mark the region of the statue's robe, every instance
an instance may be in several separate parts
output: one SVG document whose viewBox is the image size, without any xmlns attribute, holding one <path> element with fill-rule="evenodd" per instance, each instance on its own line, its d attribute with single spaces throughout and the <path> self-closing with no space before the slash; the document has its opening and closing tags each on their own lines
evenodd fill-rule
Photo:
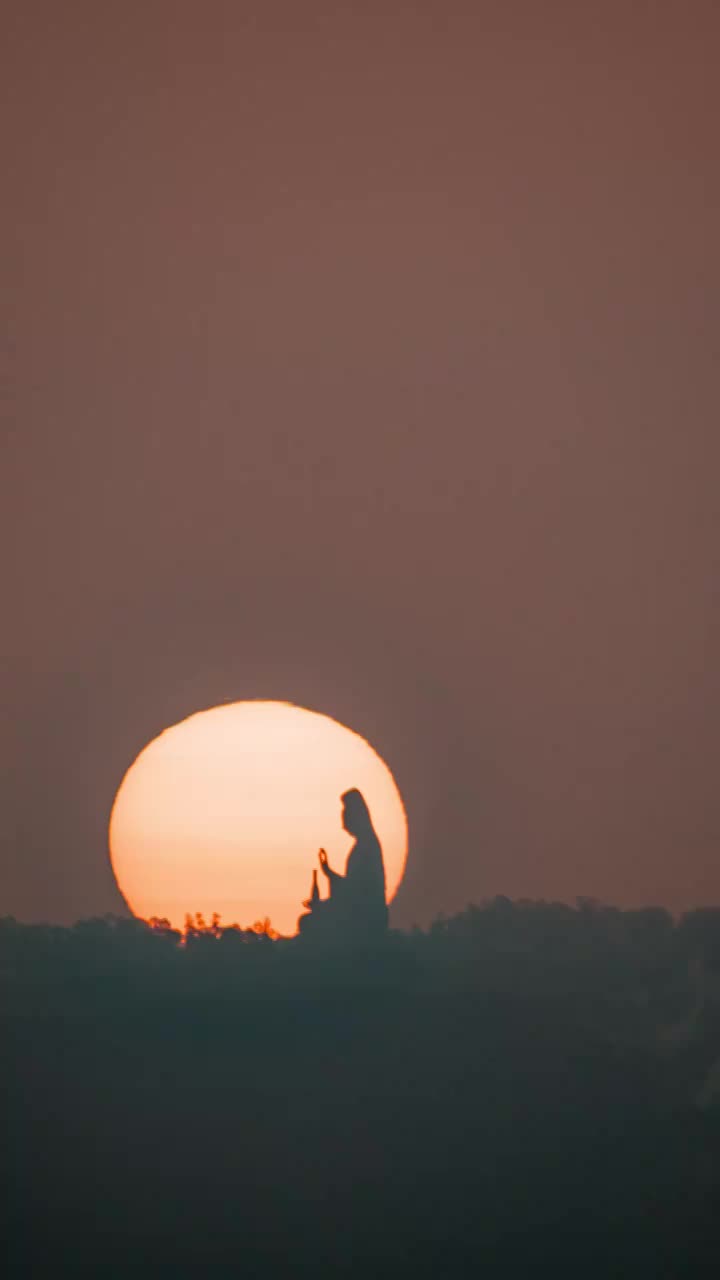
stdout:
<svg viewBox="0 0 720 1280">
<path fill-rule="evenodd" d="M 303 936 L 316 934 L 343 940 L 359 939 L 382 934 L 388 927 L 385 876 L 381 847 L 374 830 L 370 828 L 357 839 L 348 857 L 344 876 L 329 868 L 330 897 L 315 904 L 311 912 L 299 919 L 299 930 Z"/>
</svg>

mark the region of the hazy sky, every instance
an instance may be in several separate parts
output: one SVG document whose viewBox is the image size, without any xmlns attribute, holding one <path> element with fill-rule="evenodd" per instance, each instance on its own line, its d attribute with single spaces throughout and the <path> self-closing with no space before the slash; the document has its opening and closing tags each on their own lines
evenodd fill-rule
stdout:
<svg viewBox="0 0 720 1280">
<path fill-rule="evenodd" d="M 720 10 L 716 2 L 431 2 L 66 3 L 12 0 L 4 25 L 4 248 L 8 257 L 9 405 L 2 441 L 3 590 L 2 845 L 0 913 L 64 920 L 121 908 L 106 852 L 107 816 L 124 771 L 150 736 L 194 710 L 237 697 L 289 698 L 336 716 L 367 735 L 392 767 L 408 803 L 412 851 L 394 919 L 406 924 L 493 894 L 687 906 L 720 899 L 720 553 L 720 169 L 718 165 Z"/>
</svg>

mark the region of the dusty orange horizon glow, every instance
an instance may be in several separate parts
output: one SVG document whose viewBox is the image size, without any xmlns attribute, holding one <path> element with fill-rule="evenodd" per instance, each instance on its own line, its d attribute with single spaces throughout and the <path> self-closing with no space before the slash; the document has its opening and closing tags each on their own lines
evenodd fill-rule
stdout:
<svg viewBox="0 0 720 1280">
<path fill-rule="evenodd" d="M 248 925 L 268 917 L 282 935 L 293 935 L 316 868 L 318 847 L 326 848 L 332 868 L 342 871 L 353 840 L 341 827 L 341 792 L 356 786 L 366 798 L 383 851 L 389 902 L 396 892 L 404 873 L 408 842 L 407 818 L 401 796 L 389 768 L 364 738 L 327 716 L 285 702 L 247 701 L 213 707 L 172 726 L 146 746 L 125 775 L 114 802 L 109 829 L 110 857 L 119 887 L 134 914 L 142 918 L 163 917 L 182 927 L 187 913 L 220 914 L 222 923 Z M 327 895 L 322 875 L 321 893 Z"/>
</svg>

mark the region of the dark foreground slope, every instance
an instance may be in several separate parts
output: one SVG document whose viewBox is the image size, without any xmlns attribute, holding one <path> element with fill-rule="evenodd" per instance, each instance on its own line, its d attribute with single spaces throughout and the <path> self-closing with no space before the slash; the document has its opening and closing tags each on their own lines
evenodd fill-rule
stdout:
<svg viewBox="0 0 720 1280">
<path fill-rule="evenodd" d="M 621 913 L 586 905 L 579 910 L 499 901 L 418 935 L 391 934 L 381 949 L 340 953 L 235 933 L 195 933 L 181 949 L 173 935 L 126 922 L 94 922 L 69 931 L 0 925 L 5 1151 L 9 1156 L 3 1200 L 11 1276 L 313 1275 L 682 1276 L 713 1274 L 720 1259 L 720 1122 L 714 1099 L 713 1064 L 720 1055 L 720 1017 L 714 989 L 720 933 L 715 913 L 697 913 L 676 926 L 663 912 Z"/>
</svg>

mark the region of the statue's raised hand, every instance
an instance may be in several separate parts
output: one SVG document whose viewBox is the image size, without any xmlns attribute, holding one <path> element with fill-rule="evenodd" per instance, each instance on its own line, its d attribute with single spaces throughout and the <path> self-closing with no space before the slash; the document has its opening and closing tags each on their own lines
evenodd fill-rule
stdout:
<svg viewBox="0 0 720 1280">
<path fill-rule="evenodd" d="M 319 848 L 318 854 L 320 865 L 323 872 L 329 879 L 330 876 L 330 871 L 328 859 L 328 856 L 324 848 Z"/>
</svg>

